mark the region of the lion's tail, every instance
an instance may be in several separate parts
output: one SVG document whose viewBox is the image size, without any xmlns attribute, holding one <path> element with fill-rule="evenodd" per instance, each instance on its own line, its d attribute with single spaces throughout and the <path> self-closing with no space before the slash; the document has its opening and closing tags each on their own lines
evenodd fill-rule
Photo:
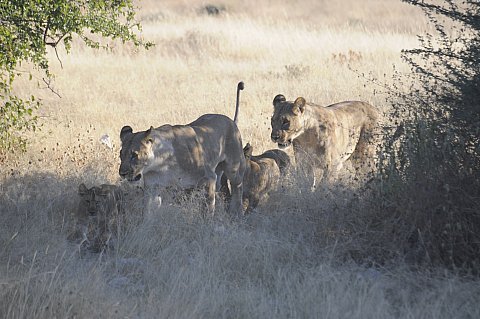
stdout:
<svg viewBox="0 0 480 319">
<path fill-rule="evenodd" d="M 239 109 L 239 105 L 240 91 L 244 89 L 244 82 L 242 81 L 240 81 L 237 86 L 236 104 L 234 118 L 234 123 L 237 124 L 238 120 Z"/>
</svg>

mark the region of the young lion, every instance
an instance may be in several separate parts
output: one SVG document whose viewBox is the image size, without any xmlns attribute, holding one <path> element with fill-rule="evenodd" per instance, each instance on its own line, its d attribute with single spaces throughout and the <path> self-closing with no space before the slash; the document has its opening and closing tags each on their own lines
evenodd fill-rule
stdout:
<svg viewBox="0 0 480 319">
<path fill-rule="evenodd" d="M 253 148 L 248 142 L 243 151 L 246 158 L 247 166 L 244 177 L 244 185 L 243 204 L 246 212 L 250 212 L 257 207 L 259 203 L 268 197 L 268 193 L 274 189 L 277 185 L 281 175 L 285 174 L 290 164 L 290 160 L 287 154 L 280 150 L 269 150 L 258 156 L 252 156 Z"/>
<path fill-rule="evenodd" d="M 104 184 L 88 188 L 83 183 L 79 185 L 78 195 L 80 195 L 80 199 L 76 215 L 77 223 L 76 228 L 76 232 L 72 237 L 81 237 L 82 243 L 86 243 L 88 248 L 96 252 L 102 251 L 108 245 L 118 221 L 119 215 L 123 213 L 122 199 L 123 195 L 122 191 L 115 185 Z"/>
<path fill-rule="evenodd" d="M 293 144 L 294 153 L 297 166 L 313 170 L 315 179 L 320 179 L 325 177 L 332 178 L 340 171 L 347 160 L 353 158 L 357 161 L 362 162 L 372 157 L 373 149 L 369 142 L 373 134 L 373 129 L 377 120 L 377 111 L 373 106 L 367 103 L 358 101 L 349 101 L 338 103 L 325 107 L 307 103 L 303 97 L 299 97 L 293 102 L 286 99 L 283 95 L 279 94 L 273 99 L 274 111 L 271 120 L 272 131 L 271 138 L 281 148 L 286 148 Z"/>
</svg>

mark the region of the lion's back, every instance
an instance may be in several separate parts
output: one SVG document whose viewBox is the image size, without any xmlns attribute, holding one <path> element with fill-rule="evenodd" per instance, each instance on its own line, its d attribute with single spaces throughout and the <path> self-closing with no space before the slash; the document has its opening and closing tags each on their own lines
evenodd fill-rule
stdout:
<svg viewBox="0 0 480 319">
<path fill-rule="evenodd" d="M 232 124 L 236 126 L 232 119 L 224 115 L 220 114 L 204 114 L 194 121 L 187 125 L 193 128 L 214 127 L 224 127 L 224 126 L 228 127 L 232 126 Z"/>
<path fill-rule="evenodd" d="M 266 151 L 260 155 L 254 157 L 257 158 L 265 158 L 272 159 L 278 167 L 280 171 L 281 174 L 284 175 L 291 165 L 291 161 L 289 155 L 285 152 L 281 150 L 277 149 L 272 149 Z"/>
<path fill-rule="evenodd" d="M 242 141 L 240 132 L 237 126 L 233 120 L 226 116 L 221 114 L 204 114 L 188 125 L 190 127 L 196 132 L 197 138 L 202 140 L 204 148 L 206 147 L 214 149 L 219 148 L 225 150 L 226 156 L 239 161 L 241 161 L 243 152 L 242 147 Z"/>
<path fill-rule="evenodd" d="M 372 125 L 377 121 L 378 117 L 378 110 L 372 105 L 368 103 L 361 101 L 344 101 L 342 102 L 336 103 L 325 107 L 326 110 L 329 110 L 337 114 L 342 114 L 345 120 L 350 120 L 353 124 L 358 123 L 362 123 Z"/>
</svg>

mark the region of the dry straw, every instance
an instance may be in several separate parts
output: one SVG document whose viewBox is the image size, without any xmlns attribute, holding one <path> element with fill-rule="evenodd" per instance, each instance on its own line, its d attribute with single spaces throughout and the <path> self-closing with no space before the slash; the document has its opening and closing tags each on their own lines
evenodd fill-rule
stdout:
<svg viewBox="0 0 480 319">
<path fill-rule="evenodd" d="M 250 142 L 259 153 L 276 146 L 269 139 L 273 97 L 281 92 L 291 100 L 301 95 L 313 102 L 325 105 L 343 100 L 356 99 L 370 102 L 385 113 L 390 110 L 385 95 L 375 93 L 377 87 L 366 83 L 358 74 L 371 75 L 391 84 L 392 65 L 401 70 L 408 69 L 400 61 L 400 50 L 416 46 L 416 34 L 427 30 L 421 13 L 397 1 L 317 1 L 291 2 L 227 1 L 219 15 L 202 14 L 203 2 L 141 1 L 145 36 L 158 44 L 148 52 L 138 52 L 114 42 L 112 52 L 87 51 L 77 42 L 69 56 L 60 53 L 63 69 L 57 63 L 54 87 L 61 98 L 28 82 L 18 84 L 18 93 L 41 95 L 44 106 L 40 112 L 44 129 L 29 136 L 31 143 L 28 153 L 17 158 L 11 157 L 0 167 L 0 318 L 200 318 L 479 318 L 479 285 L 451 273 L 411 269 L 403 251 L 393 242 L 384 242 L 386 232 L 396 232 L 397 218 L 346 185 L 335 188 L 321 187 L 311 194 L 301 175 L 289 180 L 252 214 L 240 220 L 231 218 L 220 204 L 215 217 L 205 217 L 200 210 L 201 195 L 193 193 L 144 216 L 140 204 L 131 201 L 126 209 L 127 219 L 113 249 L 98 253 L 82 250 L 66 239 L 74 224 L 78 185 L 82 182 L 88 186 L 118 182 L 119 129 L 128 123 L 135 131 L 167 123 L 186 124 L 204 113 L 215 112 L 233 116 L 236 83 L 245 80 L 239 122 L 244 143 Z M 113 142 L 111 150 L 98 140 L 107 133 Z M 371 227 L 377 221 L 380 228 Z"/>
</svg>

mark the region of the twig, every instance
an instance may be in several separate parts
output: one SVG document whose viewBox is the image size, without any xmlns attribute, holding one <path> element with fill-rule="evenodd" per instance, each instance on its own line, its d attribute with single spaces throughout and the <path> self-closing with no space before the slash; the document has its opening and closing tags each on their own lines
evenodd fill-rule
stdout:
<svg viewBox="0 0 480 319">
<path fill-rule="evenodd" d="M 410 97 L 406 94 L 392 88 L 385 84 L 383 84 L 379 83 L 377 79 L 373 78 L 370 78 L 359 72 L 353 69 L 349 66 L 348 65 L 348 69 L 357 75 L 357 76 L 362 78 L 368 82 L 382 88 L 395 95 L 401 96 L 406 99 L 411 101 L 412 102 L 417 102 L 412 98 Z M 423 98 L 417 96 L 417 98 L 425 104 L 427 103 L 422 99 Z"/>
<path fill-rule="evenodd" d="M 54 48 L 56 56 L 59 62 L 62 69 L 63 69 L 63 64 L 60 58 L 59 57 L 57 47 L 60 42 L 67 34 L 68 33 L 64 33 L 54 42 L 49 42 L 45 41 L 45 37 L 44 40 L 45 44 L 50 46 Z"/>
<path fill-rule="evenodd" d="M 54 47 L 55 53 L 58 60 L 60 64 L 61 68 L 62 70 L 63 68 L 63 64 L 60 58 L 59 57 L 57 49 L 57 47 Z"/>
<path fill-rule="evenodd" d="M 51 92 L 55 94 L 60 98 L 62 98 L 60 94 L 53 89 L 50 85 L 50 80 L 48 81 L 44 78 L 42 78 L 43 82 L 47 85 L 46 89 L 47 87 Z"/>
</svg>

